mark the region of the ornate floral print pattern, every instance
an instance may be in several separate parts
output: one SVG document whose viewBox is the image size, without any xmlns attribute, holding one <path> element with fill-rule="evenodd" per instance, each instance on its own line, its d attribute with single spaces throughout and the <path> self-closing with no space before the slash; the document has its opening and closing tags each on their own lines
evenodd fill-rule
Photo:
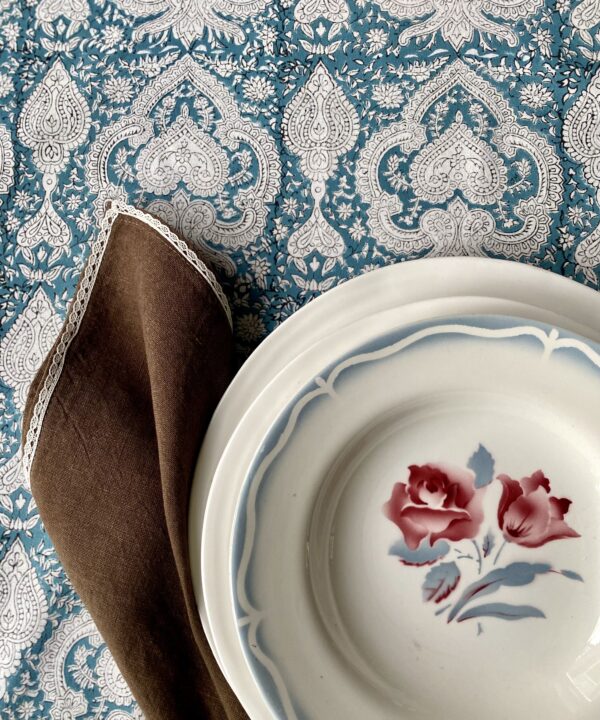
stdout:
<svg viewBox="0 0 600 720">
<path fill-rule="evenodd" d="M 45 624 L 48 610 L 45 596 L 21 540 L 17 538 L 7 551 L 0 564 L 0 696 L 4 696 L 6 689 L 6 679 L 18 667 L 22 651 L 30 646 L 39 639 Z M 7 519 L 3 513 L 2 518 Z"/>
<path fill-rule="evenodd" d="M 518 42 L 518 37 L 510 26 L 510 21 L 527 16 L 536 12 L 542 4 L 544 0 L 488 0 L 484 2 L 476 0 L 380 0 L 381 7 L 400 18 L 423 18 L 420 22 L 411 25 L 399 35 L 400 44 L 406 44 L 414 38 L 426 38 L 439 31 L 444 39 L 457 51 L 463 44 L 473 40 L 475 30 L 482 36 L 489 35 L 505 41 L 514 47 Z M 503 22 L 497 22 L 491 19 L 490 15 L 502 18 Z"/>
<path fill-rule="evenodd" d="M 564 521 L 572 503 L 569 499 L 550 496 L 551 488 L 549 480 L 540 469 L 517 481 L 505 474 L 495 475 L 495 459 L 484 446 L 480 445 L 463 468 L 437 463 L 409 466 L 407 482 L 394 484 L 390 498 L 383 507 L 384 515 L 397 526 L 402 536 L 391 546 L 389 554 L 405 565 L 415 566 L 434 565 L 426 574 L 422 588 L 423 601 L 438 604 L 450 597 L 462 582 L 462 567 L 467 561 L 476 563 L 478 578 L 467 586 L 459 597 L 436 612 L 439 616 L 448 611 L 447 622 L 492 618 L 513 621 L 528 618 L 546 618 L 544 612 L 536 606 L 489 601 L 488 596 L 500 590 L 528 585 L 539 576 L 551 573 L 582 582 L 583 578 L 573 570 L 558 570 L 546 562 L 514 561 L 503 567 L 496 567 L 507 543 L 530 549 L 539 548 L 552 541 L 581 536 Z M 484 517 L 483 502 L 490 485 L 495 481 L 501 484 L 502 490 L 497 510 L 498 529 L 489 529 L 482 538 L 478 538 Z M 469 540 L 475 552 L 470 554 L 460 542 Z M 497 551 L 493 552 L 499 535 L 505 540 Z M 478 622 L 478 634 L 483 633 L 483 625 Z M 448 561 L 447 556 L 453 554 L 455 559 Z M 485 602 L 476 605 L 485 596 Z"/>
<path fill-rule="evenodd" d="M 31 502 L 18 451 L 22 408 L 33 374 L 58 331 L 108 199 L 117 198 L 148 210 L 191 241 L 214 266 L 232 305 L 240 359 L 282 321 L 316 295 L 353 276 L 390 263 L 431 255 L 468 254 L 519 259 L 598 286 L 600 262 L 598 107 L 597 61 L 600 57 L 600 3 L 596 0 L 263 0 L 37 0 L 0 0 L 0 519 L 0 567 L 10 591 L 0 617 L 22 617 L 0 652 L 0 715 L 13 719 L 83 717 L 118 720 L 140 716 L 92 624 L 63 574 Z M 440 570 L 449 527 L 441 517 L 436 530 L 421 516 L 415 536 L 429 532 L 415 550 L 403 543 L 404 562 L 429 563 L 431 597 L 442 597 L 458 579 Z M 551 522 L 573 527 L 566 503 L 541 486 L 532 502 L 526 491 L 507 507 L 502 520 L 509 530 L 526 501 L 540 506 L 536 540 L 548 536 Z M 477 522 L 477 504 L 463 504 L 464 489 L 450 503 L 472 530 Z M 412 499 L 396 510 L 407 524 L 418 503 Z M 445 468 L 448 479 L 435 486 L 451 487 L 455 470 Z"/>
<path fill-rule="evenodd" d="M 398 122 L 391 124 L 368 140 L 358 162 L 356 187 L 368 204 L 368 224 L 375 237 L 387 248 L 407 254 L 498 254 L 515 259 L 531 256 L 545 243 L 562 195 L 561 170 L 556 152 L 546 140 L 518 124 L 514 113 L 502 96 L 461 61 L 455 61 L 415 93 Z M 465 104 L 470 108 L 468 118 L 463 110 Z"/>
</svg>

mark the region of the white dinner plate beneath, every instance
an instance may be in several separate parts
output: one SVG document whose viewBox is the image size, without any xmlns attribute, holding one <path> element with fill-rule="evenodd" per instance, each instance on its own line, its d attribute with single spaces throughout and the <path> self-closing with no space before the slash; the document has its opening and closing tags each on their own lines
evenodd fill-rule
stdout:
<svg viewBox="0 0 600 720">
<path fill-rule="evenodd" d="M 204 515 L 208 494 L 217 465 L 241 418 L 262 391 L 288 363 L 320 339 L 352 322 L 389 308 L 398 308 L 398 322 L 410 322 L 446 314 L 491 313 L 518 315 L 557 324 L 599 340 L 600 294 L 564 278 L 533 267 L 510 262 L 472 258 L 441 258 L 398 264 L 364 275 L 342 285 L 316 299 L 291 317 L 267 338 L 238 372 L 215 412 L 197 463 L 190 504 L 190 552 L 193 581 L 203 625 L 223 671 L 250 716 L 257 719 L 270 717 L 247 669 L 231 628 L 221 629 L 220 649 L 213 639 L 213 632 L 207 619 L 201 581 L 200 552 Z M 234 508 L 226 502 L 230 496 L 226 492 L 223 507 L 216 506 L 224 527 L 231 527 Z M 268 420 L 270 409 L 265 407 L 263 417 Z M 452 299 L 452 306 L 447 306 L 447 298 Z M 435 302 L 424 302 L 431 297 Z"/>
<path fill-rule="evenodd" d="M 389 329 L 381 315 L 357 324 L 309 350 L 285 386 L 264 390 L 279 411 L 266 433 L 258 431 L 249 413 L 239 428 L 253 455 L 239 497 L 231 549 L 231 589 L 241 645 L 255 680 L 276 718 L 387 719 L 524 720 L 531 718 L 592 720 L 600 712 L 600 688 L 595 679 L 600 656 L 595 635 L 600 617 L 600 541 L 596 530 L 600 509 L 600 358 L 594 345 L 552 327 L 499 317 L 451 319 Z M 303 369 L 314 358 L 320 369 L 307 384 Z M 209 617 L 213 598 L 207 593 Z"/>
</svg>

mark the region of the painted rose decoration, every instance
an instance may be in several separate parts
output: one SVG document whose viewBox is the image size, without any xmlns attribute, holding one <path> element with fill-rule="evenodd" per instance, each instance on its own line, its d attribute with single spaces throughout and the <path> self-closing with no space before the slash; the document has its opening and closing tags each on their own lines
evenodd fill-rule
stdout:
<svg viewBox="0 0 600 720">
<path fill-rule="evenodd" d="M 426 575 L 422 589 L 424 601 L 440 603 L 454 593 L 462 577 L 457 562 L 472 561 L 476 563 L 479 579 L 468 586 L 454 604 L 450 603 L 435 614 L 442 614 L 448 610 L 447 622 L 489 617 L 511 620 L 546 616 L 539 608 L 528 605 L 514 605 L 502 602 L 477 602 L 503 588 L 527 585 L 540 575 L 557 573 L 571 580 L 583 581 L 580 575 L 570 570 L 558 570 L 546 563 L 513 562 L 504 567 L 496 567 L 506 544 L 511 543 L 529 549 L 539 548 L 552 541 L 581 537 L 565 520 L 571 505 L 571 500 L 552 495 L 550 481 L 540 469 L 517 481 L 506 474 L 497 474 L 496 479 L 503 486 L 497 512 L 498 531 L 490 530 L 478 541 L 484 519 L 483 503 L 487 489 L 494 479 L 494 458 L 481 444 L 464 468 L 441 463 L 408 466 L 408 479 L 394 484 L 389 500 L 383 506 L 384 515 L 400 530 L 400 536 L 390 549 L 390 554 L 396 556 L 403 564 L 413 566 L 433 565 Z M 503 543 L 494 554 L 497 536 L 503 537 Z M 453 551 L 454 559 L 449 562 L 438 562 Z M 464 541 L 469 542 L 473 551 L 464 551 Z M 482 625 L 478 623 L 478 632 L 482 632 Z M 482 573 L 487 564 L 488 573 Z"/>
<path fill-rule="evenodd" d="M 550 496 L 550 482 L 539 469 L 530 476 L 517 481 L 504 474 L 497 476 L 503 485 L 503 492 L 498 511 L 498 523 L 506 541 L 532 548 L 537 548 L 550 541 L 572 537 L 581 537 L 563 520 L 572 502 L 565 498 L 560 499 Z"/>
<path fill-rule="evenodd" d="M 394 486 L 390 500 L 385 507 L 386 516 L 399 527 L 409 548 L 415 551 L 426 537 L 432 546 L 438 540 L 446 540 L 457 541 L 474 538 L 478 534 L 483 517 L 482 500 L 482 491 L 477 489 L 474 484 L 475 476 L 468 470 L 440 464 L 428 464 L 421 466 L 413 465 L 409 467 L 408 483 L 398 483 Z"/>
</svg>

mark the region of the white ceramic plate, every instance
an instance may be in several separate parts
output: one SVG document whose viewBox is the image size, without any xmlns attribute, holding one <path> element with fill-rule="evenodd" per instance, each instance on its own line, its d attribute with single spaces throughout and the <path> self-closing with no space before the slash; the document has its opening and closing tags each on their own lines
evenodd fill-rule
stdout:
<svg viewBox="0 0 600 720">
<path fill-rule="evenodd" d="M 485 312 L 518 315 L 558 324 L 598 339 L 597 320 L 600 315 L 600 294 L 553 274 L 516 263 L 470 258 L 442 258 L 396 265 L 359 277 L 321 296 L 283 323 L 257 350 L 238 373 L 216 410 L 199 457 L 194 480 L 190 505 L 190 549 L 192 572 L 198 605 L 205 630 L 225 674 L 252 718 L 266 718 L 270 715 L 250 676 L 235 638 L 235 630 L 228 625 L 219 629 L 220 647 L 213 641 L 213 632 L 207 620 L 201 580 L 200 553 L 204 514 L 208 493 L 217 465 L 241 418 L 265 387 L 293 359 L 320 339 L 354 321 L 388 308 L 399 308 L 397 322 L 409 322 L 454 312 L 460 314 Z M 234 507 L 229 501 L 232 497 L 225 484 L 213 503 L 222 528 L 232 527 Z M 212 546 L 216 559 L 215 568 L 223 567 L 227 559 Z M 265 407 L 262 415 L 267 421 L 272 408 Z M 452 307 L 446 305 L 446 298 L 452 298 Z M 435 302 L 419 302 L 434 297 Z M 222 572 L 215 570 L 217 577 L 222 578 Z M 512 299 L 522 302 L 519 308 Z M 223 545 L 228 548 L 228 536 Z"/>
<path fill-rule="evenodd" d="M 256 447 L 255 442 L 266 433 L 274 418 L 291 392 L 297 390 L 317 372 L 331 352 L 348 353 L 356 342 L 366 341 L 374 330 L 383 332 L 397 326 L 402 318 L 407 317 L 407 308 L 378 315 L 375 319 L 364 320 L 361 328 L 353 325 L 350 332 L 340 331 L 313 349 L 319 349 L 321 354 L 308 351 L 285 369 L 257 399 L 235 432 L 224 454 L 216 474 L 207 509 L 203 547 L 203 577 L 207 611 L 219 655 L 228 677 L 244 706 L 252 718 L 266 718 L 273 717 L 264 699 L 258 692 L 243 661 L 243 656 L 237 634 L 228 574 L 225 570 L 229 561 L 231 545 L 231 532 L 237 497 Z M 419 311 L 413 306 L 414 316 Z M 457 304 L 465 304 L 457 300 Z"/>
<path fill-rule="evenodd" d="M 280 411 L 265 434 L 244 419 L 246 442 L 255 449 L 238 502 L 231 554 L 231 584 L 241 645 L 261 693 L 277 718 L 429 718 L 514 720 L 598 717 L 600 689 L 596 671 L 600 656 L 595 637 L 600 605 L 600 543 L 596 530 L 600 501 L 600 358 L 593 346 L 554 328 L 494 317 L 439 321 L 389 330 L 382 314 L 355 326 L 306 352 L 302 366 L 319 357 L 320 369 L 307 385 L 301 379 L 264 391 Z M 344 351 L 345 336 L 353 346 Z"/>
</svg>

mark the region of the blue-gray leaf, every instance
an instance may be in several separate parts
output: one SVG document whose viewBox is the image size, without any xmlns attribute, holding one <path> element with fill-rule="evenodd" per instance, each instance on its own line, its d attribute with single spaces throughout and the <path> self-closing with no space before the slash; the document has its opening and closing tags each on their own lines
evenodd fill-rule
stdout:
<svg viewBox="0 0 600 720">
<path fill-rule="evenodd" d="M 427 574 L 422 588 L 424 601 L 428 602 L 432 601 L 439 603 L 450 595 L 456 587 L 460 579 L 461 575 L 458 566 L 453 562 L 443 563 L 431 569 Z"/>
<path fill-rule="evenodd" d="M 409 549 L 403 540 L 399 540 L 390 547 L 389 554 L 399 557 L 405 564 L 412 565 L 423 565 L 433 563 L 445 556 L 449 551 L 450 547 L 447 542 L 439 540 L 432 546 L 425 544 L 421 547 L 414 550 Z"/>
<path fill-rule="evenodd" d="M 495 540 L 494 536 L 490 530 L 485 536 L 482 544 L 483 556 L 486 557 L 491 553 L 493 549 L 495 544 Z"/>
<path fill-rule="evenodd" d="M 462 622 L 469 619 L 485 617 L 494 617 L 512 621 L 527 618 L 544 618 L 546 617 L 542 611 L 532 606 L 524 605 L 514 605 L 503 603 L 490 603 L 473 607 L 466 611 L 458 618 L 457 622 Z"/>
<path fill-rule="evenodd" d="M 582 582 L 584 582 L 583 577 L 579 574 L 573 571 L 567 570 L 560 570 L 561 574 L 566 577 L 570 579 Z"/>
<path fill-rule="evenodd" d="M 472 600 L 495 592 L 503 586 L 522 586 L 531 583 L 538 575 L 550 572 L 552 568 L 549 564 L 539 563 L 534 564 L 522 562 L 514 562 L 503 568 L 493 570 L 467 587 L 448 616 L 448 622 L 452 621 L 464 607 Z"/>
<path fill-rule="evenodd" d="M 475 487 L 480 488 L 488 485 L 493 480 L 494 472 L 494 460 L 492 456 L 484 446 L 480 444 L 477 450 L 470 458 L 466 466 L 475 473 Z"/>
</svg>

